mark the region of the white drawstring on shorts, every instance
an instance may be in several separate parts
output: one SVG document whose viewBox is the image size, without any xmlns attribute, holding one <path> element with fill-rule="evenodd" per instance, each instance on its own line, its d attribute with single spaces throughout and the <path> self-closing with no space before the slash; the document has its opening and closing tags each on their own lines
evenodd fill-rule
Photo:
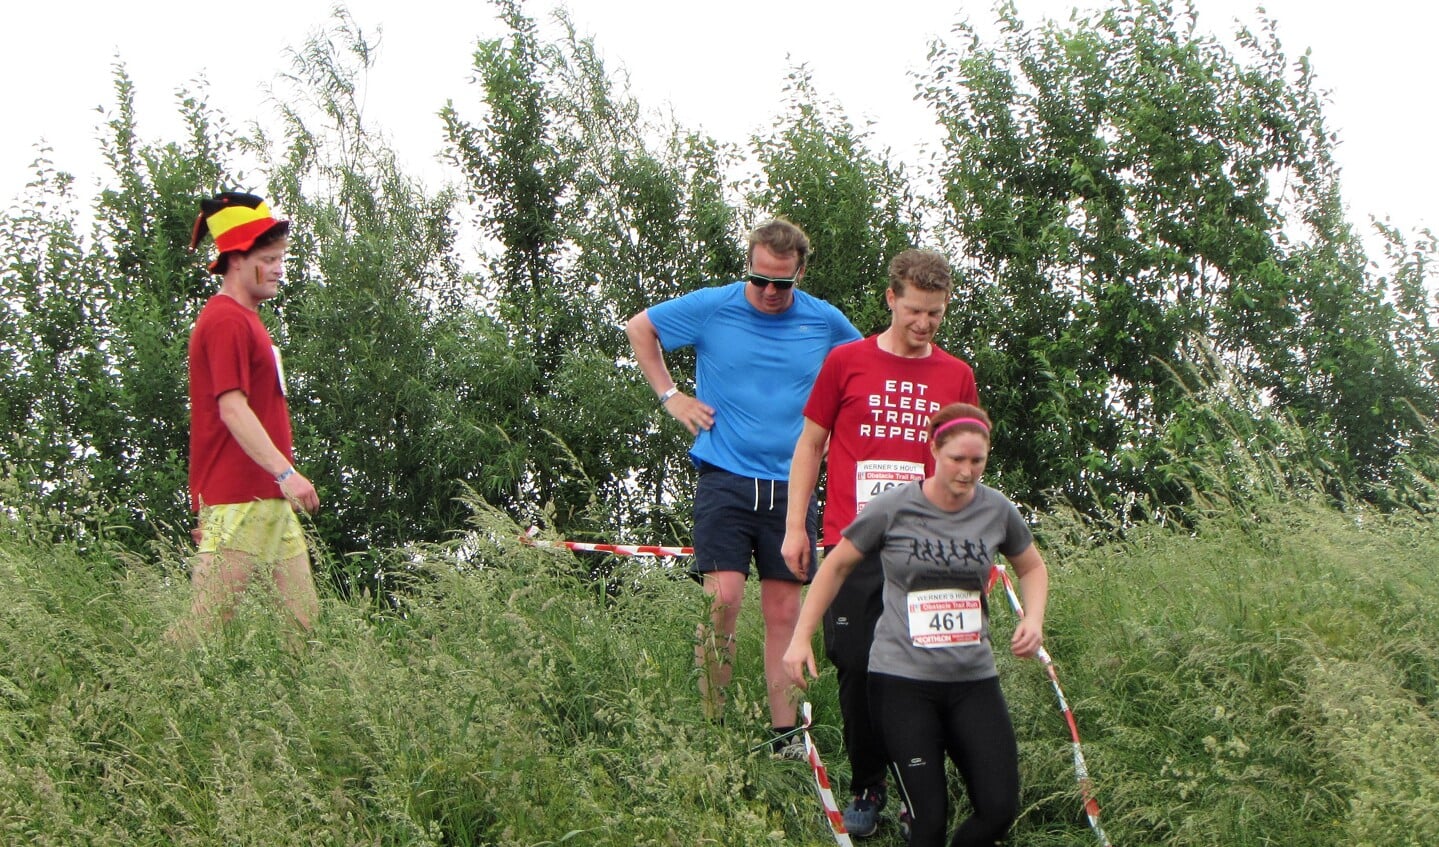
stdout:
<svg viewBox="0 0 1439 847">
<path fill-rule="evenodd" d="M 754 478 L 754 487 L 755 491 L 753 511 L 758 512 L 760 503 L 760 493 L 759 478 Z M 774 510 L 775 506 L 775 492 L 776 482 L 770 479 L 769 506 L 769 510 Z"/>
</svg>

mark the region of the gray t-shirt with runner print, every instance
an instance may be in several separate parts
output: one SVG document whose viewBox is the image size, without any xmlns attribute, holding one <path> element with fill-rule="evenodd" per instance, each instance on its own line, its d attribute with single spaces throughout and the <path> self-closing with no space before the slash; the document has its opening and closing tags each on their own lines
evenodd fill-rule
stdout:
<svg viewBox="0 0 1439 847">
<path fill-rule="evenodd" d="M 958 512 L 947 512 L 937 507 L 924 494 L 918 481 L 886 491 L 871 501 L 843 533 L 859 550 L 868 554 L 878 550 L 884 574 L 883 613 L 877 625 L 869 662 L 869 671 L 925 681 L 971 681 L 997 676 L 989 640 L 988 607 L 984 592 L 996 554 L 1010 555 L 1022 552 L 1032 544 L 1032 534 L 1016 507 L 999 492 L 980 483 L 972 501 Z"/>
</svg>

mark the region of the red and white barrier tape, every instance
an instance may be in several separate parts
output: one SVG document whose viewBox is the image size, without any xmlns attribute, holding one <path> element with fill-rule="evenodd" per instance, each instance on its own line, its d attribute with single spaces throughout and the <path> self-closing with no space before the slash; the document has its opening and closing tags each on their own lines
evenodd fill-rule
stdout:
<svg viewBox="0 0 1439 847">
<path fill-rule="evenodd" d="M 803 719 L 803 739 L 807 757 L 814 774 L 817 790 L 832 832 L 839 847 L 852 847 L 852 842 L 844 825 L 842 813 L 839 809 L 833 795 L 825 768 L 809 732 L 812 721 L 812 710 L 810 702 L 804 701 L 801 707 Z"/>
<path fill-rule="evenodd" d="M 660 558 L 673 557 L 688 557 L 694 555 L 693 547 L 646 545 L 622 545 L 566 541 L 550 541 L 540 540 L 533 537 L 538 531 L 538 527 L 531 527 L 527 535 L 522 537 L 523 541 L 536 547 L 559 548 L 582 552 L 600 552 L 623 556 L 656 557 Z"/>
<path fill-rule="evenodd" d="M 1037 656 L 1043 664 L 1071 733 L 1074 770 L 1081 792 L 1084 808 L 1091 827 L 1103 847 L 1112 847 L 1110 842 L 1099 822 L 1100 808 L 1094 796 L 1093 787 L 1083 755 L 1076 721 L 1060 685 L 1052 660 L 1042 645 L 1037 652 Z M 1017 617 L 1023 618 L 1024 611 L 1007 570 L 1003 564 L 995 563 L 994 567 L 1002 581 L 1011 606 Z"/>
</svg>

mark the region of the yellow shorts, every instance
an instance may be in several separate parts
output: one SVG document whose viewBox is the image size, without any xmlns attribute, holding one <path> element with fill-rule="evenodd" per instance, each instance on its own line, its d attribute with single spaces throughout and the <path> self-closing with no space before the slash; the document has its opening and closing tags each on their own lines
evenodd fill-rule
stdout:
<svg viewBox="0 0 1439 847">
<path fill-rule="evenodd" d="M 282 499 L 263 499 L 243 503 L 202 506 L 199 513 L 199 525 L 202 533 L 198 551 L 202 554 L 231 550 L 247 554 L 262 562 L 282 562 L 308 553 L 300 522 L 289 502 Z"/>
</svg>

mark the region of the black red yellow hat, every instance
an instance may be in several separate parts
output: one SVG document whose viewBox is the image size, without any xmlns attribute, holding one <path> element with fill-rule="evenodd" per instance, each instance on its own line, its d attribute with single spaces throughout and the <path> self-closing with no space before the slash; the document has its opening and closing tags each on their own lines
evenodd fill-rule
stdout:
<svg viewBox="0 0 1439 847">
<path fill-rule="evenodd" d="M 220 253 L 249 250 L 256 240 L 276 226 L 289 226 L 289 221 L 275 219 L 263 198 L 252 194 L 237 192 L 223 192 L 201 201 L 201 210 L 196 219 L 192 233 L 191 249 L 196 249 L 202 236 L 202 227 L 207 227 Z M 209 266 L 211 271 L 216 271 L 218 259 Z"/>
</svg>

